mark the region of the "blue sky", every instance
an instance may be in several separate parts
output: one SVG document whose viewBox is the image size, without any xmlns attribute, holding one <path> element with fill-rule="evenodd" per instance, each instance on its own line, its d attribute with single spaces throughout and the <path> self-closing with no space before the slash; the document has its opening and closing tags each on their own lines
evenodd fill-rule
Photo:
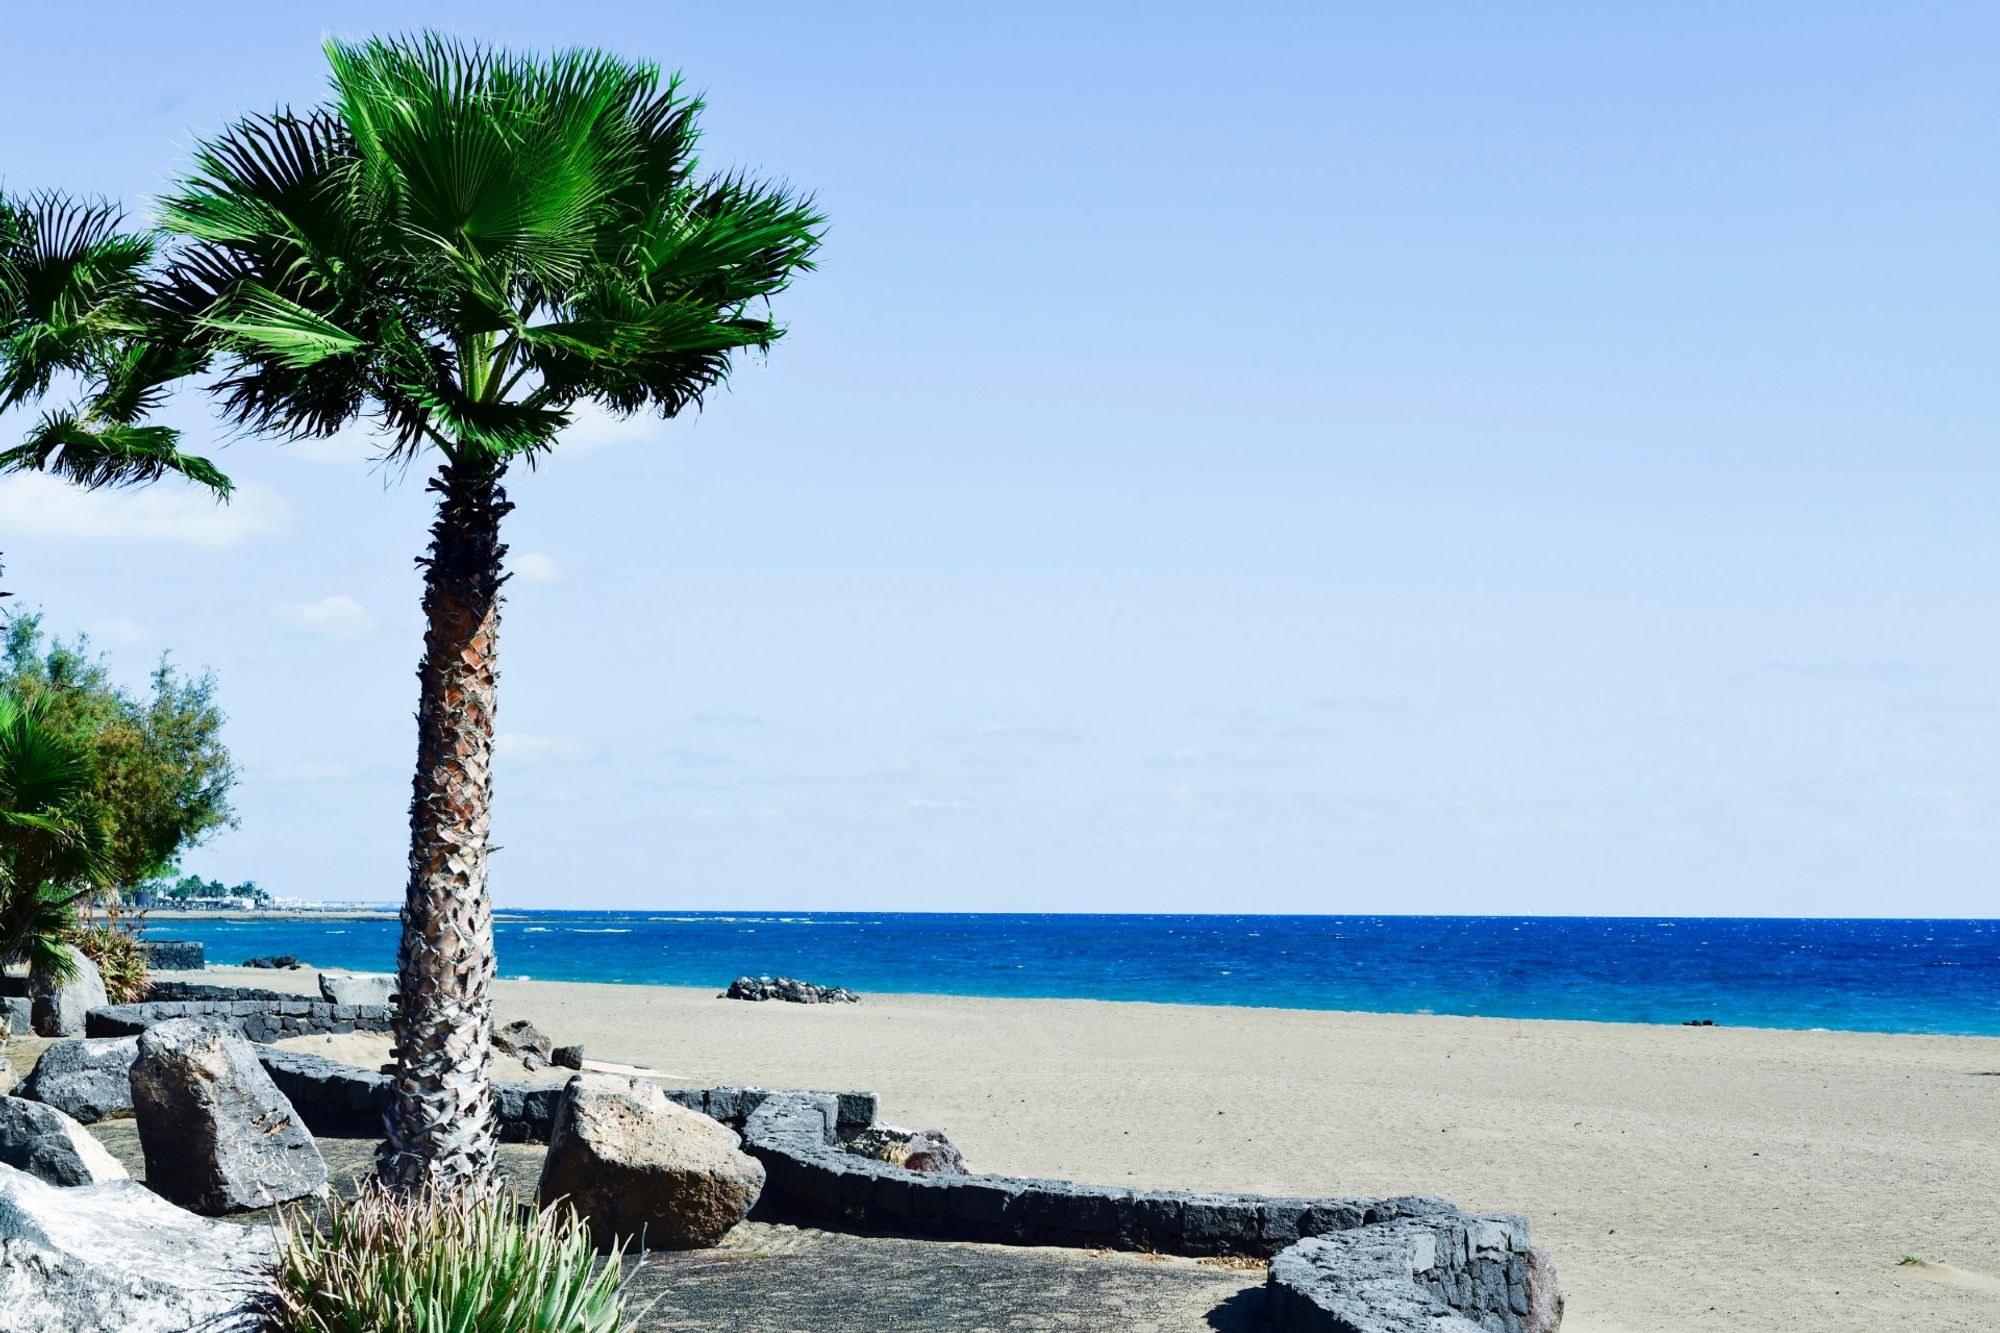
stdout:
<svg viewBox="0 0 2000 1333">
<path fill-rule="evenodd" d="M 834 222 L 822 268 L 780 303 L 792 334 L 695 421 L 584 422 L 553 463 L 516 483 L 492 888 L 502 906 L 1991 915 L 2000 848 L 2000 491 L 1995 313 L 2000 307 L 2000 17 L 1987 5 L 729 5 L 104 5 L 90 26 L 52 5 L 13 16 L 0 102 L 0 181 L 114 195 L 141 211 L 199 138 L 239 112 L 321 96 L 320 36 L 433 25 L 511 45 L 598 44 L 680 68 L 709 95 L 707 155 L 817 189 Z M 308 897 L 394 899 L 402 886 L 425 505 L 420 476 L 385 476 L 360 438 L 299 447 L 241 439 L 219 450 L 243 494 L 225 511 L 178 490 L 84 497 L 33 477 L 0 481 L 6 584 L 62 631 L 88 630 L 135 680 L 158 651 L 216 670 L 242 765 L 241 828 L 191 856 L 188 868 Z M 225 443 L 199 394 L 173 409 L 196 445 Z"/>
</svg>

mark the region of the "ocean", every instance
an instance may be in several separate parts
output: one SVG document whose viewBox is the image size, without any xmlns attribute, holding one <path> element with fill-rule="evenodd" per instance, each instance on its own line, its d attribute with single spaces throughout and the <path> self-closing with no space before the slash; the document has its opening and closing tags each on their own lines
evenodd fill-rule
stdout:
<svg viewBox="0 0 2000 1333">
<path fill-rule="evenodd" d="M 1530 917 L 1043 915 L 878 913 L 504 912 L 495 929 L 499 972 L 509 978 L 722 987 L 739 974 L 788 975 L 862 991 L 1068 998 L 1534 1018 L 2000 1036 L 2000 921 L 1946 921 Z M 322 969 L 394 970 L 397 923 L 301 917 L 266 921 L 177 920 L 152 927 L 154 937 L 202 940 L 211 963 L 234 964 L 252 956 L 291 953 Z"/>
</svg>

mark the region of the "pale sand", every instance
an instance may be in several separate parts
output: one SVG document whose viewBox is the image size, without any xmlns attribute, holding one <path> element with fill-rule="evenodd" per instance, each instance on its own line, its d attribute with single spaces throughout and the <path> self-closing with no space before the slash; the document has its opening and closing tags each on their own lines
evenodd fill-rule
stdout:
<svg viewBox="0 0 2000 1333">
<path fill-rule="evenodd" d="M 529 1018 L 560 1042 L 582 1042 L 591 1056 L 656 1067 L 676 1080 L 877 1090 L 890 1122 L 947 1129 L 977 1169 L 1131 1184 L 1308 1194 L 1424 1192 L 1448 1196 L 1464 1207 L 1528 1213 L 1569 1289 L 1571 1333 L 1671 1330 L 1926 1331 L 2000 1329 L 2000 1040 L 1353 1014 L 1262 1009 L 870 995 L 859 1005 L 822 1007 L 718 1001 L 710 990 L 502 981 L 500 1019 Z M 310 990 L 314 975 L 212 969 L 207 979 Z"/>
</svg>

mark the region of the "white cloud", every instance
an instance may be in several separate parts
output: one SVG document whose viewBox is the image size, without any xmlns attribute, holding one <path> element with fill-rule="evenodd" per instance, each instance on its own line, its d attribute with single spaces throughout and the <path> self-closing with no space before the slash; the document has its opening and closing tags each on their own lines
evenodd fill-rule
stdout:
<svg viewBox="0 0 2000 1333">
<path fill-rule="evenodd" d="M 315 601 L 277 604 L 271 613 L 279 623 L 299 633 L 338 638 L 350 638 L 368 634 L 374 627 L 374 619 L 366 609 L 352 597 L 344 594 L 336 594 Z"/>
<path fill-rule="evenodd" d="M 216 500 L 209 493 L 170 479 L 141 489 L 85 491 L 44 473 L 26 473 L 0 478 L 0 531 L 31 538 L 170 542 L 207 548 L 229 548 L 247 539 L 285 531 L 288 510 L 284 499 L 275 491 L 256 485 L 241 486 L 227 504 Z"/>
<path fill-rule="evenodd" d="M 561 570 L 554 558 L 544 553 L 530 552 L 515 556 L 511 562 L 512 573 L 523 581 L 534 583 L 555 583 L 561 580 Z"/>
<path fill-rule="evenodd" d="M 125 617 L 115 617 L 91 622 L 85 626 L 85 632 L 94 643 L 107 647 L 133 649 L 151 646 L 155 640 L 153 631 L 139 621 Z"/>
<path fill-rule="evenodd" d="M 523 763 L 564 762 L 577 762 L 593 758 L 596 752 L 592 747 L 569 738 L 519 733 L 501 733 L 496 737 L 494 748 L 497 755 Z"/>
</svg>

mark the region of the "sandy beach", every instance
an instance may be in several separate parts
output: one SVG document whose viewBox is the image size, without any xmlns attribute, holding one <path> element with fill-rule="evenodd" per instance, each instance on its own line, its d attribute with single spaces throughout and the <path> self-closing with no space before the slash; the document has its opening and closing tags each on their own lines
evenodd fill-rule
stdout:
<svg viewBox="0 0 2000 1333">
<path fill-rule="evenodd" d="M 1993 1330 L 2000 1315 L 2000 1039 L 1649 1026 L 1100 1002 L 871 995 L 860 1005 L 819 1007 L 720 1001 L 703 989 L 506 981 L 497 988 L 501 1020 L 525 1017 L 594 1057 L 654 1067 L 676 1080 L 876 1089 L 891 1122 L 949 1130 L 975 1168 L 1118 1183 L 1307 1194 L 1440 1193 L 1469 1208 L 1525 1212 L 1556 1256 L 1571 1302 L 1566 1328 L 1582 1333 L 1700 1330 Z M 311 990 L 315 973 L 210 969 L 207 980 Z"/>
</svg>

